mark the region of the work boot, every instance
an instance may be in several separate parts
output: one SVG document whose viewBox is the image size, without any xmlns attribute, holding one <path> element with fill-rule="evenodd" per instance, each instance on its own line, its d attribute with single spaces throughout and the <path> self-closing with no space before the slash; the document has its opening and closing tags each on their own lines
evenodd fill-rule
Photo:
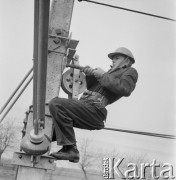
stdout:
<svg viewBox="0 0 176 180">
<path fill-rule="evenodd" d="M 67 146 L 62 146 L 64 147 L 57 152 L 54 152 L 49 155 L 52 156 L 56 158 L 58 160 L 70 160 L 68 161 L 76 163 L 79 162 L 79 152 L 76 146 L 74 145 L 71 145 Z"/>
</svg>

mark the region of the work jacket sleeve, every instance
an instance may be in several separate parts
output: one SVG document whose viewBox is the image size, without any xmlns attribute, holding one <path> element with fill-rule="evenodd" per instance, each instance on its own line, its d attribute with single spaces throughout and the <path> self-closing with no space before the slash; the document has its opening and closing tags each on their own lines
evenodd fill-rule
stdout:
<svg viewBox="0 0 176 180">
<path fill-rule="evenodd" d="M 92 75 L 90 76 L 86 76 L 87 88 L 88 89 L 95 85 L 97 83 L 97 79 Z"/>
<path fill-rule="evenodd" d="M 125 72 L 120 75 L 116 71 L 112 73 L 108 73 L 108 72 L 104 74 L 103 75 L 102 77 L 97 79 L 102 86 L 106 88 L 110 91 L 116 94 L 118 94 L 124 96 L 129 96 L 134 89 L 135 88 L 138 77 L 138 75 L 137 71 L 133 68 L 130 68 L 125 71 Z"/>
</svg>

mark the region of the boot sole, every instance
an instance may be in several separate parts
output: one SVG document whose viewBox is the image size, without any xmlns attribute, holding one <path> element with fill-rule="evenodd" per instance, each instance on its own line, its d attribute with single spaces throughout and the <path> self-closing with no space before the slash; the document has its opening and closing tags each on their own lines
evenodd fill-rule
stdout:
<svg viewBox="0 0 176 180">
<path fill-rule="evenodd" d="M 77 160 L 69 160 L 69 162 L 76 163 L 80 162 L 79 161 L 79 159 Z"/>
<path fill-rule="evenodd" d="M 79 162 L 79 158 L 74 158 L 76 159 L 73 158 L 66 157 L 68 158 L 65 157 L 64 159 L 64 157 L 60 158 L 62 157 L 57 157 L 57 155 L 52 154 L 49 156 L 51 156 L 57 159 L 58 160 L 68 160 L 70 162 L 74 163 L 78 163 Z"/>
</svg>

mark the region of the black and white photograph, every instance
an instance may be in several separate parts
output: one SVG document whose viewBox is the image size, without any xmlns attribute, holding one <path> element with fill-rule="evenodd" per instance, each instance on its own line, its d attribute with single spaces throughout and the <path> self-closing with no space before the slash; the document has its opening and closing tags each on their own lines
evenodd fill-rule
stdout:
<svg viewBox="0 0 176 180">
<path fill-rule="evenodd" d="M 176 116 L 175 112 L 176 94 L 176 70 L 176 0 L 15 0 L 0 0 L 0 112 L 0 180 L 66 180 L 141 179 L 153 180 L 176 179 Z"/>
</svg>

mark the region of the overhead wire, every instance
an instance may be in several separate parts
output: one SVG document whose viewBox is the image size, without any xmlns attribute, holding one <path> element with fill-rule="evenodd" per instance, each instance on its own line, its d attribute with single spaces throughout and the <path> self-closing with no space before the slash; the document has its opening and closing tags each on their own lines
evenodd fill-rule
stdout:
<svg viewBox="0 0 176 180">
<path fill-rule="evenodd" d="M 132 12 L 141 14 L 151 16 L 157 18 L 163 19 L 171 21 L 176 21 L 176 19 L 169 18 L 161 16 L 148 13 L 147 13 L 140 11 L 130 9 L 121 7 L 108 4 L 97 2 L 89 0 L 78 0 L 79 2 L 83 1 L 92 3 L 105 6 L 118 9 L 124 10 Z"/>
<path fill-rule="evenodd" d="M 161 134 L 148 132 L 138 131 L 130 130 L 126 130 L 124 129 L 114 128 L 105 127 L 101 130 L 108 130 L 121 132 L 134 134 L 141 135 L 151 136 L 156 137 L 170 139 L 176 139 L 176 136 L 174 135 Z M 46 114 L 44 115 L 51 118 L 52 116 L 48 114 Z M 30 112 L 33 112 L 31 109 Z M 47 103 L 46 105 L 48 105 Z"/>
<path fill-rule="evenodd" d="M 163 138 L 172 139 L 176 139 L 176 136 L 174 135 L 159 134 L 157 133 L 144 132 L 138 131 L 128 130 L 113 128 L 108 128 L 106 127 L 103 129 L 108 130 L 117 131 L 122 132 L 135 134 L 142 135 L 150 136 Z"/>
</svg>

